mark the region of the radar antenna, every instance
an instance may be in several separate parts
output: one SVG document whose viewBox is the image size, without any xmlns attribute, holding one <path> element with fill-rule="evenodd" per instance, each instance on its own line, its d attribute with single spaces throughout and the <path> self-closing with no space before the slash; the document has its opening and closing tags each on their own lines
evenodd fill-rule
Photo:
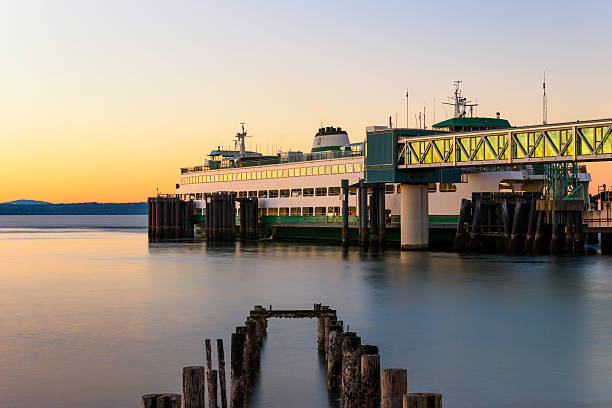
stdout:
<svg viewBox="0 0 612 408">
<path fill-rule="evenodd" d="M 454 118 L 462 118 L 466 117 L 466 110 L 469 106 L 470 110 L 470 115 L 473 116 L 473 107 L 478 106 L 478 104 L 467 100 L 467 98 L 463 97 L 460 88 L 462 81 L 458 80 L 454 81 L 454 85 L 455 89 L 454 93 L 453 102 L 443 102 L 443 104 L 450 105 L 454 105 Z"/>
<path fill-rule="evenodd" d="M 236 134 L 235 147 L 236 150 L 240 149 L 240 156 L 238 157 L 242 158 L 246 157 L 245 142 L 246 137 L 252 137 L 252 135 L 247 135 L 247 133 L 244 126 L 246 124 L 243 122 L 240 123 L 242 131 L 243 132 L 239 132 Z"/>
</svg>

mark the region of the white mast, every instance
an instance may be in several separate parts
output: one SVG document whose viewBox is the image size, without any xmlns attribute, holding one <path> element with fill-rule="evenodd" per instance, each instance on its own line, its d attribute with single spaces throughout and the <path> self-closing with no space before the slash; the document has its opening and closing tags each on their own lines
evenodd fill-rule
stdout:
<svg viewBox="0 0 612 408">
<path fill-rule="evenodd" d="M 546 85 L 546 79 L 545 72 L 544 70 L 543 87 L 543 124 L 547 125 L 547 104 Z"/>
</svg>

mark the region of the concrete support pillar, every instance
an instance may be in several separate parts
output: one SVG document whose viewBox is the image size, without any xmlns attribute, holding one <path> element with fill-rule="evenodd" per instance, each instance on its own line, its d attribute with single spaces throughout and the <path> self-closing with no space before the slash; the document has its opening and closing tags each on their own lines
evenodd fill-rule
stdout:
<svg viewBox="0 0 612 408">
<path fill-rule="evenodd" d="M 429 245 L 428 201 L 428 188 L 427 184 L 401 184 L 401 248 L 405 250 L 412 250 L 427 249 Z"/>
</svg>

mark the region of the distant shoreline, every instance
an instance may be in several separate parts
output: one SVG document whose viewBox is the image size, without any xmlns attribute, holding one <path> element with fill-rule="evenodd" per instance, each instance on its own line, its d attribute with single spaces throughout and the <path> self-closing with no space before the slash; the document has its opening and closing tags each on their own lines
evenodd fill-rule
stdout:
<svg viewBox="0 0 612 408">
<path fill-rule="evenodd" d="M 136 203 L 85 203 L 63 204 L 0 204 L 0 215 L 147 215 L 147 202 L 138 202 Z"/>
</svg>

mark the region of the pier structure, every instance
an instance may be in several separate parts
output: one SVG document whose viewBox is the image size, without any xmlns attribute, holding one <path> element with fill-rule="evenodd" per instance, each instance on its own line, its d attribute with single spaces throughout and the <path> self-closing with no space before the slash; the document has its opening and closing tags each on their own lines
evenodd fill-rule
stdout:
<svg viewBox="0 0 612 408">
<path fill-rule="evenodd" d="M 397 128 L 373 129 L 367 132 L 364 177 L 365 184 L 380 183 L 401 183 L 401 248 L 406 249 L 427 249 L 429 244 L 427 184 L 434 182 L 460 183 L 465 173 L 490 169 L 512 168 L 518 165 L 563 165 L 576 167 L 577 163 L 596 161 L 612 161 L 612 119 L 521 127 L 512 127 L 456 133 L 448 132 L 442 133 L 424 129 L 401 129 Z M 577 197 L 556 197 L 546 196 L 536 206 L 536 211 L 546 213 L 553 230 L 551 234 L 553 252 L 559 252 L 568 226 L 579 235 L 583 225 L 583 211 L 588 208 L 579 208 L 581 204 L 576 199 L 572 205 L 569 200 Z M 476 213 L 476 228 L 480 222 L 480 213 L 487 204 L 474 203 L 472 214 Z M 518 221 L 531 211 L 531 207 L 524 208 L 522 199 L 519 205 Z M 529 224 L 537 229 L 539 215 Z M 576 194 L 579 190 L 564 189 L 566 193 Z"/>
<path fill-rule="evenodd" d="M 159 407 L 180 408 L 182 399 L 185 408 L 244 408 L 248 406 L 249 392 L 260 370 L 261 351 L 267 334 L 268 320 L 272 318 L 300 318 L 317 319 L 315 345 L 326 366 L 328 390 L 331 396 L 340 398 L 343 407 L 362 408 L 422 408 L 442 408 L 442 395 L 438 393 L 408 393 L 407 370 L 398 368 L 381 369 L 379 347 L 372 345 L 364 344 L 356 332 L 350 331 L 343 321 L 338 320 L 336 310 L 317 302 L 311 309 L 272 309 L 257 305 L 250 311 L 243 326 L 238 326 L 231 336 L 230 389 L 227 393 L 223 340 L 217 339 L 217 370 L 213 366 L 211 339 L 204 340 L 205 358 L 201 365 L 183 368 L 183 394 L 146 394 L 142 396 L 142 408 Z"/>
<path fill-rule="evenodd" d="M 168 195 L 158 195 L 155 197 L 149 197 L 147 201 L 148 209 L 148 234 L 150 240 L 171 239 L 185 237 L 193 237 L 194 232 L 193 213 L 193 200 L 186 201 L 174 196 Z"/>
</svg>

